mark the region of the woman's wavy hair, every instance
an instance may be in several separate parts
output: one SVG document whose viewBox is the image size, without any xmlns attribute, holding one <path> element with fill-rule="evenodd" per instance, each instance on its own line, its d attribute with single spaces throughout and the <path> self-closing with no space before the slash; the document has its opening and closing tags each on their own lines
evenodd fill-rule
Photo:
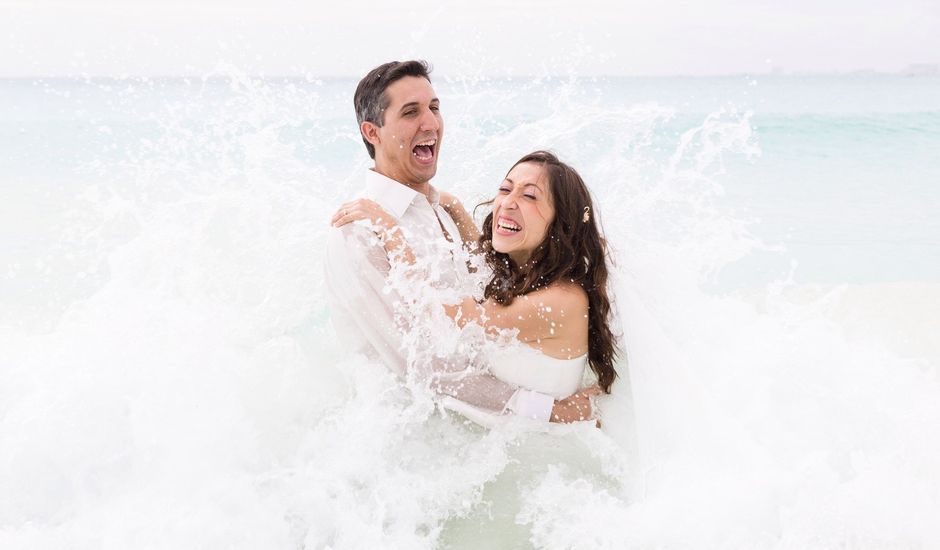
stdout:
<svg viewBox="0 0 940 550">
<path fill-rule="evenodd" d="M 588 344 L 589 364 L 597 376 L 600 387 L 608 393 L 617 375 L 614 364 L 618 351 L 609 323 L 611 309 L 607 291 L 608 270 L 606 260 L 606 244 L 599 231 L 595 211 L 590 194 L 580 175 L 551 152 L 536 151 L 522 157 L 510 170 L 521 163 L 539 164 L 544 170 L 549 182 L 550 195 L 555 212 L 545 239 L 532 254 L 524 270 L 507 255 L 494 250 L 492 244 L 493 212 L 490 212 L 483 223 L 480 245 L 487 263 L 492 269 L 493 275 L 486 287 L 484 295 L 503 305 L 510 305 L 514 298 L 548 286 L 557 281 L 567 281 L 579 284 L 587 293 L 589 300 L 589 340 Z M 492 199 L 478 206 L 492 205 Z"/>
</svg>

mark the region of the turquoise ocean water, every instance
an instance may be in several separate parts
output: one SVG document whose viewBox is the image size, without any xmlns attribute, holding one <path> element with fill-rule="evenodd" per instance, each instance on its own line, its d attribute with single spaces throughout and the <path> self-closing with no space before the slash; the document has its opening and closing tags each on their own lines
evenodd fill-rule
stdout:
<svg viewBox="0 0 940 550">
<path fill-rule="evenodd" d="M 474 157 L 473 145 L 561 109 L 582 107 L 595 123 L 603 110 L 648 105 L 670 111 L 651 133 L 641 162 L 662 161 L 673 153 L 680 134 L 714 113 L 725 111 L 747 119 L 758 154 L 729 155 L 718 183 L 725 189 L 719 203 L 753 224 L 748 229 L 769 244 L 786 246 L 786 253 L 760 253 L 727 268 L 717 283 L 727 288 L 767 281 L 790 269 L 790 259 L 798 262 L 794 277 L 803 282 L 858 283 L 940 279 L 939 227 L 935 215 L 940 199 L 936 182 L 940 181 L 940 79 L 862 75 L 856 76 L 748 76 L 713 78 L 612 78 L 575 81 L 527 80 L 444 81 L 436 84 L 456 126 L 473 126 L 472 140 L 448 140 L 439 183 L 492 180 L 501 168 L 493 165 L 481 174 L 480 159 L 454 158 L 458 155 Z M 255 119 L 241 124 L 274 124 L 279 142 L 293 149 L 292 160 L 339 178 L 363 161 L 350 119 L 351 80 L 272 80 L 265 82 L 264 101 L 275 102 L 283 93 L 285 106 L 306 96 L 310 101 L 295 112 L 276 112 L 277 105 L 248 106 L 251 84 L 242 87 L 219 77 L 208 80 L 5 80 L 0 87 L 0 140 L 4 173 L 5 220 L 20 239 L 11 239 L 25 256 L 40 255 L 54 238 L 31 220 L 54 220 L 85 183 L 102 181 L 93 170 L 105 167 L 105 179 L 132 178 L 141 143 L 164 135 L 167 121 L 193 132 L 220 115 L 210 105 L 226 102 L 257 111 Z M 585 136 L 569 150 L 531 138 L 531 146 L 554 147 L 585 167 L 608 153 L 619 136 L 615 127 L 604 127 L 604 132 Z M 472 164 L 474 171 L 461 170 L 461 164 Z M 507 159 L 526 149 L 505 152 Z"/>
</svg>

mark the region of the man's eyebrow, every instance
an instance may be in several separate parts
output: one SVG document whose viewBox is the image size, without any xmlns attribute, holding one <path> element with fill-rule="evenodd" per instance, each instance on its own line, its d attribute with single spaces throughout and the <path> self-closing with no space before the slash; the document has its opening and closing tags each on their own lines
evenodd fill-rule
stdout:
<svg viewBox="0 0 940 550">
<path fill-rule="evenodd" d="M 421 103 L 417 101 L 410 101 L 412 102 L 405 103 L 400 109 L 401 112 L 407 108 L 414 107 L 418 107 Z M 434 104 L 439 104 L 440 100 L 437 98 L 433 98 L 429 103 L 433 105 Z"/>
</svg>

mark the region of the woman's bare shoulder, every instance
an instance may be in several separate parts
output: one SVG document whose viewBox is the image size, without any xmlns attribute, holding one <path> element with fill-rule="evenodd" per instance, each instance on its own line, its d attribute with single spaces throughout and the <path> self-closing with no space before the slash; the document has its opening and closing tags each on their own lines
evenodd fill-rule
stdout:
<svg viewBox="0 0 940 550">
<path fill-rule="evenodd" d="M 571 311 L 586 310 L 589 304 L 587 293 L 579 284 L 566 281 L 560 281 L 551 284 L 547 287 L 531 293 L 530 296 L 546 306 Z"/>
</svg>

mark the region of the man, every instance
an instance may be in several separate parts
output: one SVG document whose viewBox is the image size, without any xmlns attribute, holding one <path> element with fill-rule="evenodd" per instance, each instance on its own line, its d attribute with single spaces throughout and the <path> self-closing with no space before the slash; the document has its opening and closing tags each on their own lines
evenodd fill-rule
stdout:
<svg viewBox="0 0 940 550">
<path fill-rule="evenodd" d="M 371 199 L 396 218 L 419 259 L 436 263 L 437 282 L 457 285 L 468 268 L 454 253 L 459 244 L 460 230 L 439 201 L 440 195 L 430 182 L 436 172 L 443 133 L 443 123 L 439 101 L 430 82 L 428 65 L 422 61 L 395 62 L 376 67 L 361 80 L 355 92 L 354 103 L 363 141 L 375 166 L 365 174 L 366 184 L 360 196 Z M 333 323 L 339 334 L 353 337 L 349 345 L 381 360 L 399 375 L 405 374 L 410 364 L 407 352 L 402 350 L 403 338 L 400 320 L 396 320 L 396 303 L 402 298 L 385 284 L 392 268 L 385 250 L 368 226 L 348 224 L 331 230 L 328 239 L 326 265 L 326 281 L 331 298 Z M 461 366 L 458 361 L 438 361 L 431 365 L 435 390 L 449 400 L 453 399 L 477 409 L 497 414 L 511 413 L 544 421 L 569 422 L 590 418 L 589 396 L 579 394 L 557 402 L 550 396 L 512 386 L 481 370 L 469 369 L 465 358 Z M 467 414 L 467 407 L 454 407 Z"/>
</svg>

